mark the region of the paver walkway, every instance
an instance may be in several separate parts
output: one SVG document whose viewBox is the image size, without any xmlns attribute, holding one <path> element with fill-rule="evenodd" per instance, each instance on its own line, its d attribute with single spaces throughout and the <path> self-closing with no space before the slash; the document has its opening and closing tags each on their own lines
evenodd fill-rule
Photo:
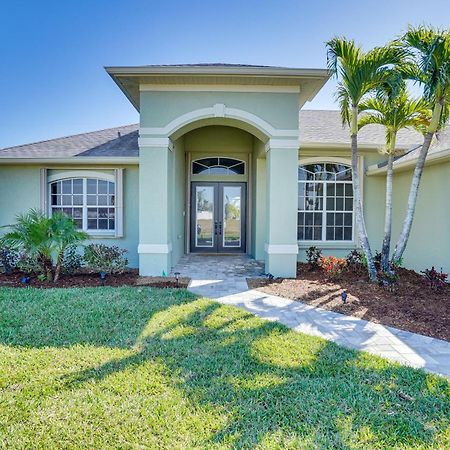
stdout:
<svg viewBox="0 0 450 450">
<path fill-rule="evenodd" d="M 450 378 L 450 343 L 437 339 L 370 322 L 308 305 L 295 301 L 271 295 L 255 290 L 248 290 L 246 277 L 260 276 L 263 272 L 263 265 L 245 256 L 212 256 L 186 255 L 173 270 L 191 278 L 191 282 L 188 289 L 195 294 L 214 299 L 222 303 L 240 307 L 264 319 L 280 322 L 299 332 L 322 337 L 349 348 L 366 351 L 401 363 L 443 375 Z"/>
</svg>

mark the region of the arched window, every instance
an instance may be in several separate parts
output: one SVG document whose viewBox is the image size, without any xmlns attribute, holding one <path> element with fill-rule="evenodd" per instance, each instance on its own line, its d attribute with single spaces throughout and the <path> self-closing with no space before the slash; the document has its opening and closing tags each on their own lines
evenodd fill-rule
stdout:
<svg viewBox="0 0 450 450">
<path fill-rule="evenodd" d="M 209 158 L 204 158 L 193 161 L 192 166 L 192 174 L 213 175 L 245 175 L 245 164 L 243 161 L 231 158 L 221 157 L 207 157 Z"/>
<path fill-rule="evenodd" d="M 347 165 L 332 163 L 315 163 L 298 167 L 298 241 L 353 241 L 353 193 L 351 168 Z"/>
<path fill-rule="evenodd" d="M 65 179 L 57 180 L 50 183 L 50 205 L 51 213 L 59 211 L 73 218 L 77 224 L 79 228 L 85 231 L 106 232 L 112 232 L 116 230 L 116 186 L 114 182 L 105 179 L 89 178 L 67 178 Z"/>
</svg>

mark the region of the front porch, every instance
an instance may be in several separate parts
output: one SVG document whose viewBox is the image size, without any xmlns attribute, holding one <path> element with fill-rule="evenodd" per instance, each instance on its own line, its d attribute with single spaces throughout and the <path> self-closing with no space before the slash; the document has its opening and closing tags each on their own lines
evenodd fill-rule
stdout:
<svg viewBox="0 0 450 450">
<path fill-rule="evenodd" d="M 189 288 L 193 293 L 209 298 L 218 298 L 233 294 L 243 293 L 248 290 L 246 278 L 262 276 L 264 273 L 264 262 L 257 261 L 247 255 L 206 255 L 191 254 L 182 256 L 173 269 L 172 276 L 177 272 L 183 277 L 188 277 L 192 279 Z"/>
</svg>

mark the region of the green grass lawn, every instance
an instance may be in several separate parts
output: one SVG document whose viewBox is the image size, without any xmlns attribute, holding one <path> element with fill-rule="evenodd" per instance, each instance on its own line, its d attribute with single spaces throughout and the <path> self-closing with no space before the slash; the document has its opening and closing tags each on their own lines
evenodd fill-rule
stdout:
<svg viewBox="0 0 450 450">
<path fill-rule="evenodd" d="M 370 355 L 345 349 L 321 339 L 296 333 L 279 324 L 266 322 L 238 309 L 195 297 L 185 291 L 106 287 L 102 288 L 61 290 L 0 289 L 0 447 L 5 448 L 277 448 L 450 448 L 450 384 L 442 378 L 394 364 Z"/>
</svg>

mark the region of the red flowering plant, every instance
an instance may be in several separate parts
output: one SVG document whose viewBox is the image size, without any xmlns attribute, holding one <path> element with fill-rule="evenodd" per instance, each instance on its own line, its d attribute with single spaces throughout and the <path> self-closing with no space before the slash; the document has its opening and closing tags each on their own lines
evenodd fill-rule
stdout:
<svg viewBox="0 0 450 450">
<path fill-rule="evenodd" d="M 323 271 L 326 273 L 327 277 L 334 280 L 340 277 L 347 266 L 347 262 L 345 258 L 338 258 L 334 256 L 322 256 L 319 262 L 319 264 Z"/>
</svg>

